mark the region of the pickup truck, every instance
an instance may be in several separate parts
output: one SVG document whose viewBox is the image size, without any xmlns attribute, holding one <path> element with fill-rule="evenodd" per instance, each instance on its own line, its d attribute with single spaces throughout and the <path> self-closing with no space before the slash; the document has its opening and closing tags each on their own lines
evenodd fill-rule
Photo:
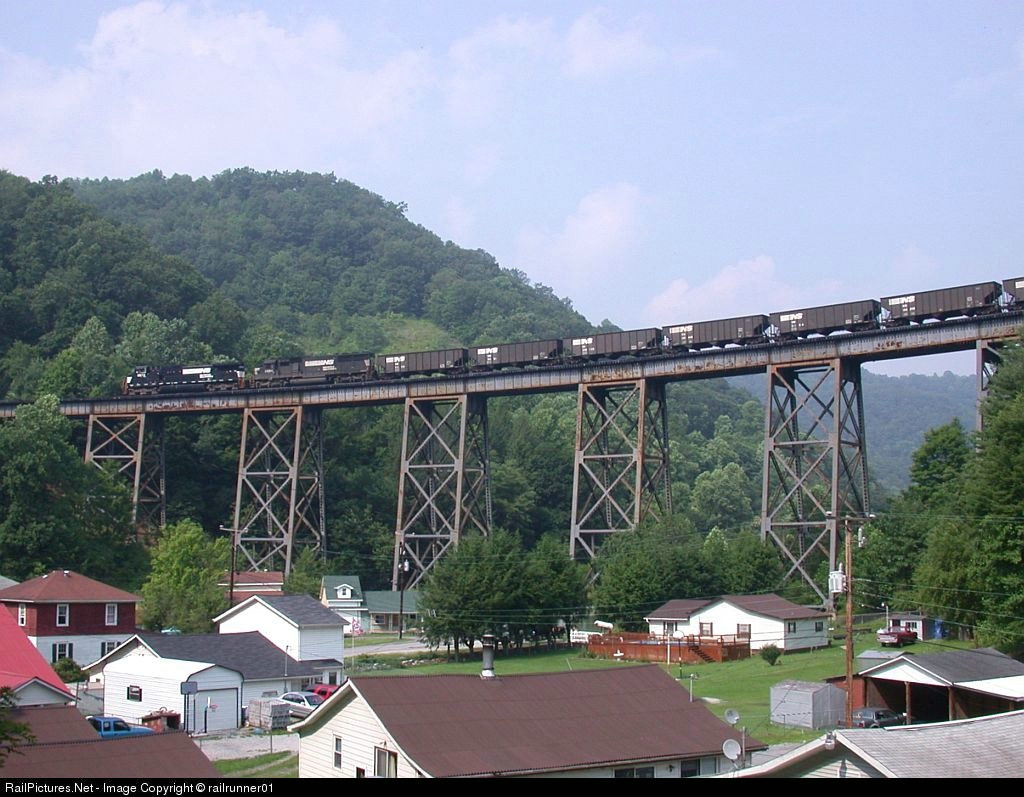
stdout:
<svg viewBox="0 0 1024 797">
<path fill-rule="evenodd" d="M 86 718 L 99 734 L 101 738 L 108 739 L 155 734 L 154 730 L 145 726 L 131 725 L 121 718 L 110 716 L 90 716 Z"/>
<path fill-rule="evenodd" d="M 912 644 L 918 641 L 917 632 L 900 626 L 892 626 L 894 627 L 880 629 L 876 633 L 876 639 L 879 644 L 883 646 L 893 646 L 900 647 L 905 644 Z"/>
</svg>

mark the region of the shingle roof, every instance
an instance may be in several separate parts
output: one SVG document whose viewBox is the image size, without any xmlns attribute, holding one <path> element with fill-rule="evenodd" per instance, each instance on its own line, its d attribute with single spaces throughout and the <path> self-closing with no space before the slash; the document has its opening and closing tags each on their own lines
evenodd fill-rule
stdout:
<svg viewBox="0 0 1024 797">
<path fill-rule="evenodd" d="M 286 654 L 257 632 L 247 633 L 179 635 L 147 634 L 139 635 L 140 639 L 160 657 L 212 663 L 239 672 L 245 680 L 256 680 L 291 676 L 298 677 L 319 675 L 326 660 L 311 660 L 299 661 Z"/>
<path fill-rule="evenodd" d="M 336 599 L 336 591 L 339 586 L 346 584 L 352 588 L 352 600 L 361 600 L 363 594 L 359 577 L 357 576 L 343 575 L 345 576 L 324 576 L 322 580 L 322 586 L 329 599 Z"/>
<path fill-rule="evenodd" d="M 309 595 L 300 595 L 270 596 L 257 596 L 258 600 L 262 601 L 296 623 L 300 626 L 344 626 L 344 621 L 334 612 Z"/>
<path fill-rule="evenodd" d="M 73 571 L 55 570 L 47 574 L 4 589 L 0 590 L 0 601 L 11 601 L 43 603 L 118 602 L 139 603 L 141 598 L 128 592 L 89 578 Z"/>
<path fill-rule="evenodd" d="M 719 600 L 728 602 L 749 612 L 755 613 L 782 620 L 821 617 L 825 617 L 825 612 L 820 609 L 802 606 L 794 603 L 774 593 L 751 595 L 723 595 Z"/>
<path fill-rule="evenodd" d="M 740 739 L 740 734 L 713 715 L 701 702 L 690 702 L 686 691 L 656 665 L 482 679 L 474 675 L 356 677 L 299 727 L 301 734 L 329 720 L 353 692 L 362 696 L 401 749 L 423 771 L 435 777 L 562 771 L 577 768 L 719 755 L 725 739 Z M 761 749 L 765 746 L 748 737 L 746 749 Z"/>
<path fill-rule="evenodd" d="M 31 778 L 100 778 L 104 779 L 125 778 L 137 779 L 146 778 L 220 778 L 218 771 L 186 733 L 171 732 L 119 739 L 100 739 L 84 717 L 75 708 L 55 707 L 39 707 L 15 712 L 13 718 L 29 724 L 36 737 L 36 743 L 18 746 L 15 752 L 7 757 L 2 770 L 4 779 Z"/>
<path fill-rule="evenodd" d="M 0 606 L 0 686 L 6 686 L 16 690 L 36 680 L 42 682 L 56 690 L 70 700 L 74 699 L 64 684 L 26 635 L 6 608 Z"/>
<path fill-rule="evenodd" d="M 366 591 L 364 595 L 366 608 L 371 613 L 398 614 L 400 607 L 400 601 L 403 605 L 401 607 L 403 612 L 409 614 L 417 612 L 419 594 L 418 590 L 410 589 L 404 591 L 404 600 L 400 592 L 388 590 L 374 590 Z"/>
<path fill-rule="evenodd" d="M 924 668 L 950 683 L 957 683 L 987 679 L 1024 675 L 1024 664 L 992 648 L 981 648 L 970 650 L 950 650 L 939 653 L 913 654 L 904 654 L 908 660 Z"/>
<path fill-rule="evenodd" d="M 645 619 L 670 620 L 688 620 L 694 612 L 712 603 L 712 599 L 677 599 L 669 601 L 648 615 Z"/>
</svg>

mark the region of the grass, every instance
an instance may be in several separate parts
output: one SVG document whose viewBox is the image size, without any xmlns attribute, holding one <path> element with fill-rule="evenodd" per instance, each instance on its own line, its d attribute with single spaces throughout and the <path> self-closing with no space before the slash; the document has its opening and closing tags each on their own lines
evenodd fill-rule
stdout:
<svg viewBox="0 0 1024 797">
<path fill-rule="evenodd" d="M 264 754 L 250 758 L 221 760 L 213 762 L 216 769 L 225 777 L 236 778 L 287 778 L 298 777 L 298 755 L 291 752 L 277 752 Z"/>
</svg>

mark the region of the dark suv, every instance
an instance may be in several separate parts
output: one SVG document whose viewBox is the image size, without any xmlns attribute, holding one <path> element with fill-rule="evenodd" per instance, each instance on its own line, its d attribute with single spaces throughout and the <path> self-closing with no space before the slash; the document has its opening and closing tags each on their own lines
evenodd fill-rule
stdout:
<svg viewBox="0 0 1024 797">
<path fill-rule="evenodd" d="M 856 708 L 852 713 L 852 728 L 877 728 L 904 724 L 905 716 L 887 708 L 877 707 Z"/>
</svg>

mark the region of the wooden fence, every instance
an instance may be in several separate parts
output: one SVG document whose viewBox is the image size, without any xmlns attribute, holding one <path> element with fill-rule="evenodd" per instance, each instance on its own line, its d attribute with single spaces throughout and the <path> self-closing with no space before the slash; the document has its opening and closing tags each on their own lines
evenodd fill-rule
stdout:
<svg viewBox="0 0 1024 797">
<path fill-rule="evenodd" d="M 750 657 L 750 637 L 726 636 L 690 636 L 675 638 L 652 636 L 648 634 L 624 632 L 591 638 L 587 646 L 588 652 L 603 658 L 616 658 L 626 660 L 692 664 L 738 660 Z"/>
</svg>

